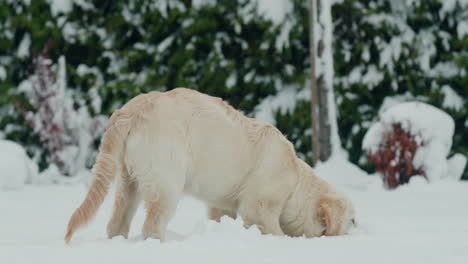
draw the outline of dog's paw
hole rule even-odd
[[[144,240],[151,239],[156,239],[161,241],[162,243],[165,239],[164,233],[163,235],[162,232],[152,231],[151,231],[143,231],[143,238]]]
[[[107,235],[109,239],[112,239],[113,237],[122,236],[126,239],[128,238],[128,234],[129,232],[128,228],[121,228],[120,226],[111,224],[107,226]]]

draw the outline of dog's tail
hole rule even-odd
[[[102,138],[99,153],[96,159],[96,162],[93,168],[93,172],[94,178],[85,199],[82,203],[79,208],[75,210],[69,221],[64,240],[68,243],[76,230],[85,225],[94,217],[108,192],[109,187],[116,174],[121,162],[121,158],[123,154],[126,139],[131,127],[132,119],[131,112],[124,110],[117,110],[112,114]]]

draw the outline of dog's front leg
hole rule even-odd
[[[211,220],[218,222],[220,222],[220,220],[223,216],[227,216],[233,219],[236,219],[237,217],[237,213],[234,211],[227,210],[221,209],[214,207],[209,206],[207,207],[208,213],[208,218]]]
[[[263,234],[285,235],[280,226],[279,220],[282,208],[281,204],[280,202],[267,199],[259,199],[249,202],[244,202],[242,206],[239,209],[239,213],[243,218],[245,227],[248,228],[252,225],[257,225],[257,226]]]

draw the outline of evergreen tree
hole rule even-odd
[[[92,115],[109,114],[136,94],[153,90],[166,90],[182,86],[193,88],[225,99],[248,115],[271,121],[293,142],[300,157],[311,162],[310,93],[309,73],[310,69],[308,29],[308,0],[291,0],[291,10],[280,23],[258,13],[255,0],[222,0],[202,1],[180,0],[92,0],[70,1],[71,5],[51,5],[49,0],[0,0],[0,120],[0,130],[5,136],[26,146],[30,154],[45,155],[37,135],[32,133],[14,105],[16,101],[28,107],[26,98],[17,91],[18,85],[33,73],[32,59],[50,39],[53,44],[50,55],[53,62],[63,55],[66,59],[67,87],[73,89],[79,106],[78,98],[84,98]],[[342,146],[348,152],[350,161],[370,170],[361,147],[362,138],[380,110],[396,101],[417,100],[429,103],[449,113],[456,121],[453,151],[468,155],[468,127],[466,102],[467,98],[468,38],[467,29],[468,7],[465,0],[444,1],[440,0],[343,0],[333,5],[332,11],[334,24],[334,88],[338,111],[338,125]]]
[[[468,7],[465,1],[454,1],[432,0],[427,1],[381,0],[344,0],[333,5],[334,37],[334,62],[335,76],[334,83],[335,97],[338,107],[338,124],[342,147],[348,152],[349,160],[372,172],[361,146],[363,137],[370,125],[377,120],[379,109],[389,107],[392,103],[413,100],[426,102],[444,110],[454,118],[456,126],[452,149],[453,153],[462,153],[468,157],[468,124],[466,103],[468,91],[467,62],[468,38],[466,23],[468,16]],[[275,114],[276,124],[294,143],[300,155],[310,161],[310,109],[307,97],[302,99],[293,107],[285,110],[280,107]],[[289,36],[293,41],[290,47],[283,52],[283,60],[291,64],[297,72],[309,72],[308,44],[307,1],[294,1],[294,11],[291,19],[295,25]],[[298,90],[308,89],[305,79],[296,74]],[[468,169],[465,168],[464,179],[468,179]]]
[[[25,121],[11,102],[16,100],[28,107],[26,98],[16,91],[16,87],[32,73],[31,63],[34,52],[42,49],[49,40],[54,44],[50,51],[51,60],[55,61],[62,55],[66,58],[68,82],[67,86],[84,95],[93,114],[100,114],[96,109],[107,115],[137,94],[154,90],[167,90],[179,87],[188,87],[226,99],[234,106],[252,115],[255,108],[263,98],[276,93],[275,82],[283,79],[284,71],[281,57],[277,48],[277,39],[280,32],[280,27],[258,13],[256,3],[245,0],[239,1],[217,0],[194,5],[200,1],[167,0],[151,1],[145,0],[127,1],[119,0],[71,1],[72,6],[55,6],[44,0],[31,1],[9,1],[0,3],[0,11],[9,14],[2,16],[0,39],[5,41],[0,53],[13,55],[2,56],[1,67],[6,73],[6,82],[1,85],[1,93],[9,95],[2,104],[0,130],[4,131],[7,138],[23,143],[31,153],[47,154],[39,142],[37,135],[31,134]],[[88,96],[89,91],[98,87],[99,94]],[[92,108],[92,104],[102,104],[102,108]],[[103,102],[92,101],[98,95]],[[42,168],[46,166],[43,157]]]
[[[456,127],[452,151],[468,154],[467,141],[467,112],[466,103],[468,91],[468,77],[466,73],[467,65],[468,35],[461,29],[468,16],[468,3],[461,1],[445,1],[439,0],[417,1],[368,1],[346,0],[334,8],[335,26],[335,66],[337,78],[335,84],[338,96],[340,132],[344,146],[348,150],[351,161],[367,167],[367,162],[361,148],[362,139],[370,124],[375,121],[381,106],[387,107],[394,101],[418,100],[431,104],[447,112],[455,119]],[[466,168],[464,178],[468,177]]]

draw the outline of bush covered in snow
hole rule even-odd
[[[454,132],[454,121],[448,114],[432,106],[418,102],[408,102],[393,106],[381,114],[380,121],[371,126],[363,139],[363,149],[367,152],[370,162],[376,166],[376,170],[381,174],[385,184],[389,188],[395,188],[400,184],[407,183],[412,176],[419,175],[426,177],[430,182],[445,178],[460,179],[467,159],[462,156],[455,156],[453,160],[446,160],[452,145],[452,139]]]

